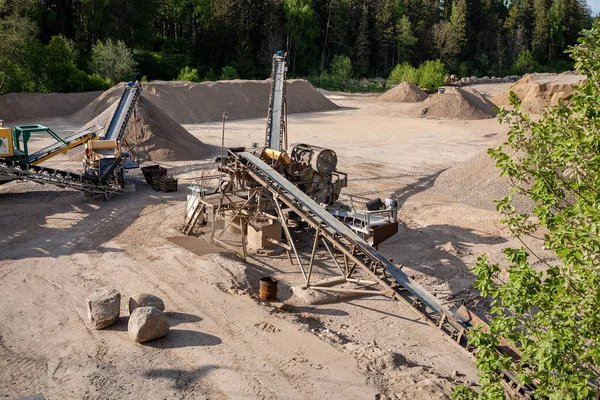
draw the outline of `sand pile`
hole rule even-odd
[[[585,75],[527,74],[521,79],[504,92],[495,97],[493,101],[500,106],[510,106],[509,95],[512,90],[522,101],[523,110],[530,113],[541,114],[547,105],[554,106],[558,104],[559,99],[566,101],[575,93],[575,86],[581,81],[586,79]]]
[[[401,83],[386,92],[377,99],[382,101],[393,102],[402,102],[413,103],[420,102],[428,98],[428,94],[422,90],[416,85],[405,82],[401,82]]]
[[[449,169],[439,175],[435,182],[433,190],[440,192],[457,202],[469,205],[473,207],[490,210],[496,210],[496,205],[493,201],[504,198],[508,194],[509,188],[509,183],[508,178],[500,177],[501,170],[496,167],[495,163],[485,151],[476,156]],[[513,196],[513,202],[518,210],[531,210],[531,201],[523,196]]]
[[[75,124],[83,124],[99,116],[109,108],[112,107],[116,108],[117,104],[123,93],[124,87],[122,83],[111,88],[104,92],[101,92],[83,107],[69,116],[70,121]]]
[[[469,87],[462,88],[454,87],[446,87],[443,93],[439,92],[432,95],[420,104],[414,107],[411,111],[418,116],[467,120],[472,120],[492,118],[496,116],[494,109],[496,106],[486,98],[474,89]]]
[[[142,95],[136,104],[135,111],[128,125],[127,141],[131,145],[137,144],[134,150],[142,160],[163,161],[174,161],[195,160],[205,158],[215,154],[216,147],[204,144],[171,118],[155,105]],[[102,113],[83,127],[88,127],[96,125],[106,129],[117,106],[116,102],[107,108]]]
[[[224,81],[196,83],[186,82],[159,82],[143,83],[143,89],[148,99],[158,106],[176,121],[182,124],[188,124],[201,123],[221,120],[223,111],[227,113],[230,120],[234,120],[266,117],[270,95],[270,81],[234,80]],[[304,80],[288,80],[287,85],[287,105],[288,113],[298,113],[331,110],[338,107],[321,94],[308,82]]]
[[[0,96],[0,118],[8,122],[27,119],[62,117],[67,116],[86,106],[103,92],[86,92],[84,93],[54,93],[48,94],[26,93],[13,93]]]
[[[156,81],[142,84],[143,93],[147,99],[157,106],[175,121],[181,124],[194,124],[221,120],[223,111],[227,113],[230,120],[248,119],[266,117],[270,95],[270,81],[233,80],[229,81],[205,82],[201,83]],[[288,113],[297,113],[332,110],[338,107],[315,89],[310,83],[304,80],[289,80],[287,86],[287,103]],[[104,93],[83,109],[74,114],[70,119],[75,123],[82,124],[98,116],[114,103],[118,101],[122,92],[122,85],[117,85]]]

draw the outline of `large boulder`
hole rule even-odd
[[[169,324],[167,316],[160,310],[154,307],[139,307],[134,310],[130,316],[128,324],[128,331],[131,338],[136,342],[141,343],[163,337],[169,332]]]
[[[155,307],[161,311],[165,311],[165,306],[163,301],[159,297],[149,294],[145,293],[141,293],[130,296],[128,304],[128,308],[130,315],[137,307]]]
[[[121,295],[117,290],[109,289],[93,293],[86,298],[87,308],[87,316],[89,321],[95,329],[103,329],[113,324],[118,320],[120,311],[120,303]]]

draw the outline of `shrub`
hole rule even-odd
[[[599,398],[600,362],[600,298],[598,291],[600,204],[598,195],[600,188],[600,164],[597,157],[600,144],[600,88],[597,83],[600,79],[600,20],[590,30],[584,31],[578,45],[570,49],[578,73],[588,76],[588,80],[580,84],[567,105],[560,100],[556,106],[547,108],[539,120],[523,113],[521,102],[514,93],[509,94],[514,111],[500,110],[498,119],[509,127],[504,144],[487,151],[510,186],[508,195],[497,202],[497,210],[504,216],[502,221],[523,246],[504,248],[506,262],[501,265],[490,260],[484,255],[480,256],[473,271],[477,277],[475,285],[483,297],[490,296],[492,320],[488,330],[476,329],[469,332],[469,342],[478,348],[476,353],[480,386],[477,393],[464,386],[454,391],[453,399],[505,399],[501,382],[503,371],[512,371],[519,385],[530,386],[530,399],[595,399]],[[514,359],[498,352],[498,345],[502,339],[502,346],[512,346],[520,357]],[[524,209],[513,202],[514,195],[528,196],[533,206]],[[542,247],[553,254],[537,254]]]
[[[444,86],[447,72],[442,62],[438,60],[435,61],[427,61],[419,66],[418,71],[418,76],[419,78],[418,83],[421,88],[427,89],[433,92],[437,90],[439,86]]]
[[[187,57],[178,55],[169,54],[165,54],[158,52],[154,52],[143,50],[134,50],[134,59],[138,66],[138,71],[140,75],[147,76],[148,80],[171,80],[177,77],[182,68],[189,64]]]
[[[88,76],[88,78],[86,86],[86,90],[89,91],[94,91],[105,90],[111,87],[111,82],[95,74],[91,74],[93,75]]]
[[[333,59],[330,64],[330,72],[333,78],[344,80],[350,79],[353,75],[353,70],[352,66],[351,61],[347,56],[341,55],[335,55]]]
[[[224,80],[229,80],[238,79],[239,77],[237,71],[234,67],[230,66],[226,66],[222,68],[221,73],[221,79]]]
[[[126,46],[124,42],[120,41],[113,42],[111,39],[107,39],[104,43],[99,40],[93,48],[92,47],[90,66],[91,71],[103,78],[109,80],[113,83],[130,80],[134,77],[134,73],[137,65],[133,57],[131,50]]]
[[[181,69],[177,78],[178,81],[183,81],[198,82],[200,81],[197,69],[193,69],[187,66],[185,68]]]
[[[418,70],[410,65],[409,63],[405,62],[406,63],[398,64],[392,71],[388,79],[388,85],[397,84],[401,82],[406,82],[414,84],[418,84],[419,80],[419,74]]]
[[[519,55],[513,67],[513,73],[518,75],[522,75],[526,73],[533,72],[537,69],[537,65],[533,58],[532,53],[528,50],[524,50],[519,53]]]
[[[62,36],[53,36],[43,50],[43,58],[38,61],[41,63],[41,84],[40,91],[57,92],[77,92],[85,90],[87,75],[82,71],[78,69],[75,63],[77,55],[72,41],[69,40]]]
[[[220,78],[218,76],[212,67],[206,71],[203,81],[216,81]]]

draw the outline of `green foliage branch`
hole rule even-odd
[[[507,142],[488,152],[511,183],[510,195],[496,203],[503,215],[503,222],[522,242],[522,248],[508,248],[504,250],[509,266],[504,270],[497,264],[490,263],[485,255],[480,257],[474,271],[477,277],[475,286],[483,296],[490,296],[493,300],[491,312],[494,316],[489,332],[478,330],[471,332],[470,342],[478,347],[477,366],[480,371],[481,389],[476,392],[463,386],[456,389],[453,395],[455,399],[501,399],[505,397],[500,381],[500,371],[513,370],[520,383],[533,388],[535,398],[562,399],[578,399],[597,398],[600,373],[600,248],[600,21],[579,38],[579,44],[569,50],[579,73],[587,75],[588,79],[582,83],[568,105],[563,103],[546,111],[539,122],[522,113],[519,98],[511,94],[514,111],[500,110],[500,121],[510,126]],[[520,357],[517,361],[498,354],[496,349],[502,337],[519,350]],[[515,194],[527,195],[535,205],[531,213],[518,211],[511,201]],[[540,256],[529,243],[537,238],[557,257],[552,262]]]

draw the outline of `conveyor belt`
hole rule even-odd
[[[125,88],[115,112],[104,137],[105,140],[121,140],[124,134],[135,103],[139,94],[139,87],[135,84]]]
[[[365,240],[361,238],[348,227],[337,219],[303,192],[268,165],[257,157],[247,152],[237,154],[246,160],[263,172],[274,184],[287,192],[298,202],[305,207],[326,226],[331,229],[334,233],[342,236],[358,246],[366,253],[370,254],[374,258],[381,262],[394,279],[433,311],[440,312],[443,308],[445,312],[453,316],[456,314],[446,307],[442,306],[437,299],[417,283],[400,270],[384,256],[368,244]]]
[[[284,141],[285,129],[285,88],[286,64],[285,57],[276,55],[273,60],[272,83],[270,98],[265,146],[277,150],[286,150]]]
[[[28,162],[35,165],[47,160],[57,155],[82,144],[96,137],[96,131],[85,130],[74,134],[68,137],[62,139],[62,142],[57,142],[47,147],[33,153],[28,156]]]
[[[445,334],[460,346],[472,353],[477,350],[468,343],[467,332],[473,326],[471,321],[476,321],[464,307],[458,309],[441,304],[439,300],[399,269],[385,257],[309,197],[267,164],[249,152],[232,153],[255,181],[270,191],[275,199],[285,204],[332,244],[339,251],[355,263],[380,284],[396,299],[408,306],[429,324]],[[518,383],[514,373],[505,372],[501,375],[503,387],[511,397],[522,398],[531,398],[531,391]],[[513,357],[510,346],[499,345],[498,349],[499,353]]]
[[[30,181],[42,184],[50,184],[65,188],[67,187],[92,194],[104,194],[107,198],[114,193],[121,193],[121,189],[113,187],[100,183],[97,178],[61,170],[33,165],[20,163],[2,158],[0,158],[0,181],[4,183],[10,180],[23,180]]]

